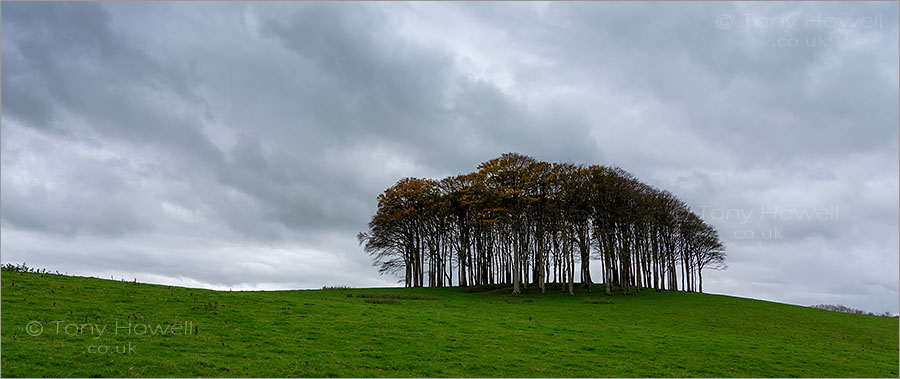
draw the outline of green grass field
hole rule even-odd
[[[898,319],[855,315],[733,297],[692,293],[644,291],[634,296],[604,296],[598,288],[591,294],[581,291],[573,297],[560,293],[509,295],[504,287],[426,289],[340,289],[264,292],[223,292],[65,276],[2,272],[2,376],[7,377],[306,377],[438,377],[722,377],[898,377]]]

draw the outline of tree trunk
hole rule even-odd
[[[519,235],[515,235],[515,240],[513,244],[514,248],[513,255],[513,294],[521,294],[519,279],[520,272],[519,265],[519,248],[520,250],[519,241]]]
[[[574,296],[574,249],[571,240],[568,244],[567,254],[568,282],[568,291],[570,296]],[[570,240],[569,236],[565,236]]]
[[[587,225],[585,225],[581,235],[580,246],[581,269],[582,277],[582,284],[583,288],[590,290],[592,283],[590,268],[590,248]]]
[[[702,274],[702,270],[700,269],[698,269],[699,283],[699,292],[702,293],[703,293],[702,282],[703,284]]]

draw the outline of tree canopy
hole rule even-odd
[[[716,231],[671,193],[642,183],[620,168],[595,165],[586,166],[569,163],[548,163],[517,153],[508,153],[478,165],[477,171],[440,180],[404,178],[378,196],[377,210],[368,225],[368,231],[359,234],[357,239],[382,273],[402,273],[405,286],[454,286],[454,276],[459,286],[504,283],[513,285],[513,294],[532,284],[545,293],[547,283],[563,283],[562,288],[573,294],[577,275],[579,285],[589,289],[593,285],[589,267],[592,260],[600,263],[604,290],[609,295],[615,286],[625,294],[644,289],[702,291],[702,269],[725,269],[725,250]]]

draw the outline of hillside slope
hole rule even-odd
[[[2,375],[37,377],[195,377],[401,376],[544,377],[672,377],[898,377],[898,319],[855,315],[733,297],[692,293],[644,291],[629,297],[580,292],[573,297],[557,292],[509,296],[504,288],[347,289],[264,292],[223,292],[54,275],[2,272]]]

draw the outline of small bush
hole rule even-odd
[[[480,285],[465,287],[464,292],[469,293],[476,293],[493,292],[503,290],[508,290],[510,293],[512,290],[512,285],[506,284],[483,284],[485,285]]]
[[[811,306],[809,307],[837,312],[854,314],[875,316],[888,317],[894,317],[890,312],[885,312],[880,314],[876,314],[871,312],[867,312],[863,310],[849,307],[839,304],[820,304]]]
[[[36,268],[28,267],[24,262],[20,265],[9,263],[4,264],[1,268],[0,266],[0,270],[10,272],[23,272],[27,273],[32,272],[37,272]]]
[[[586,304],[615,304],[611,301],[605,300],[587,299],[583,301]]]
[[[371,293],[363,293],[359,294],[356,294],[355,297],[362,298],[375,298],[388,299],[411,300],[437,300],[437,298],[432,296],[428,296],[413,294],[399,294],[387,293],[383,294]],[[348,295],[349,298],[352,295]]]
[[[394,299],[388,298],[367,298],[364,302],[375,304],[400,304],[400,302]]]
[[[328,286],[326,285],[321,288],[324,290],[343,290],[352,289],[352,287],[348,285],[344,285]]]

